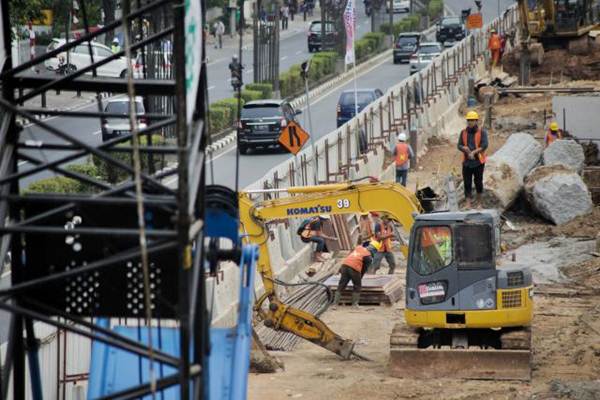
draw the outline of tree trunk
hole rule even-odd
[[[115,16],[116,4],[115,0],[102,0],[102,7],[105,17],[104,24],[107,25],[115,21]],[[114,37],[114,30],[111,30],[106,33],[106,43],[107,45],[111,43]]]

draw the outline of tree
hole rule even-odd
[[[37,19],[42,16],[41,11],[44,9],[48,8],[49,2],[48,0],[12,0],[6,4],[9,4],[9,13],[10,23],[13,28],[17,28],[28,24],[33,19]]]
[[[115,21],[116,1],[114,0],[101,0],[102,6],[102,10],[104,11],[105,19],[104,23],[107,25]],[[114,37],[114,33],[112,30],[106,33],[106,43],[110,43]]]

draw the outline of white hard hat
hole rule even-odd
[[[406,138],[406,133],[402,132],[398,135],[398,140],[403,142],[406,141],[407,137]]]
[[[330,218],[330,216],[329,215],[321,214],[323,215],[319,215],[319,218],[327,220],[331,219]]]
[[[119,42],[118,38],[114,38],[113,41],[113,43],[119,43]]]

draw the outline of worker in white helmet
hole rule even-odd
[[[406,143],[407,137],[405,132],[401,132],[398,136],[398,142],[395,147],[393,151],[395,159],[396,169],[396,182],[406,186],[408,170],[410,166],[410,160],[414,158],[414,154],[413,150],[410,145]]]

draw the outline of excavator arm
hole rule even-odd
[[[260,246],[257,268],[262,278],[265,292],[255,303],[255,309],[264,322],[265,326],[278,330],[287,331],[312,342],[347,359],[353,354],[354,343],[350,340],[344,339],[331,330],[325,323],[312,314],[285,304],[278,298],[274,288],[275,282],[267,244],[269,233],[266,225],[267,221],[286,218],[306,218],[323,214],[333,215],[338,214],[347,214],[376,211],[385,213],[409,231],[413,224],[415,214],[420,214],[423,210],[416,196],[401,185],[387,183],[363,183],[359,184],[337,184],[288,188],[274,190],[280,192],[286,192],[290,196],[256,203],[251,200],[251,194],[265,191],[243,192],[239,194],[239,208],[242,231],[246,241]],[[268,308],[262,305],[268,299]],[[407,249],[403,247],[403,252],[406,257]]]

